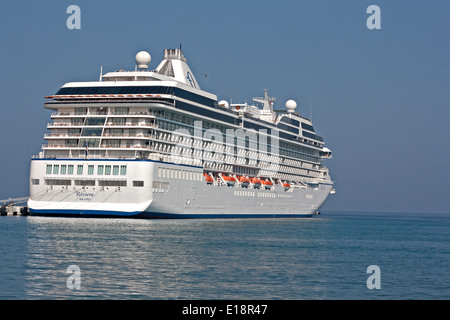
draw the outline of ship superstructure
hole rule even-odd
[[[99,81],[65,83],[55,95],[48,96],[44,106],[53,111],[41,152],[31,160],[29,209],[35,215],[171,218],[250,217],[300,217],[314,215],[330,193],[334,192],[328,169],[322,164],[323,160],[331,157],[331,151],[325,147],[323,138],[316,133],[311,121],[296,112],[297,104],[292,100],[286,101],[286,110],[274,111],[274,100],[265,89],[263,97],[253,99],[256,104],[231,104],[223,100],[218,102],[217,96],[202,90],[188,65],[181,49],[166,49],[162,61],[154,71],[147,70],[152,58],[147,52],[141,51],[136,55],[136,69],[132,71],[118,71],[101,74]]]

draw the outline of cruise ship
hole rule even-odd
[[[322,162],[331,157],[331,152],[324,144],[323,138],[317,134],[310,119],[300,115],[295,100],[288,100],[280,111],[273,108],[275,100],[264,89],[264,96],[253,99],[252,103],[231,103],[201,89],[181,49],[165,49],[163,59],[155,70],[150,70],[151,55],[143,50],[136,55],[136,68],[129,71],[100,72],[98,81],[65,83],[54,95],[45,97],[44,108],[52,110],[41,152],[32,156],[30,170],[30,193],[28,204],[31,215],[86,217],[164,218],[253,218],[276,217],[310,217],[318,213],[321,206],[334,189],[328,170]]]

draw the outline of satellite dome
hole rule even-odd
[[[135,58],[136,62],[136,63],[140,69],[147,69],[149,64],[150,64],[151,58],[150,54],[148,52],[144,51],[139,51],[141,52],[138,52]]]
[[[221,100],[218,104],[219,106],[225,108],[229,108],[229,103],[227,101],[223,100]]]
[[[285,105],[287,110],[290,112],[294,112],[297,107],[297,103],[293,100],[288,100]]]

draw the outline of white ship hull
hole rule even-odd
[[[31,175],[35,182],[30,185],[30,198],[28,204],[31,215],[97,217],[174,218],[219,218],[272,217],[311,217],[317,212],[332,190],[332,183],[320,183],[315,188],[295,186],[287,189],[280,185],[274,185],[269,191],[264,188],[256,189],[251,184],[246,188],[237,183],[231,187],[224,185],[208,185],[203,177],[203,168],[148,160],[123,161],[119,160],[78,160],[38,159],[31,162]],[[63,180],[67,185],[48,184],[49,180],[55,179],[53,172],[45,176],[47,164],[62,166],[72,165],[76,167],[81,164],[85,171],[88,166],[93,166],[92,174],[84,175],[65,175]],[[98,166],[127,166],[126,175],[102,175],[98,175]],[[99,186],[100,181],[122,181],[121,186]],[[75,181],[88,181],[94,181],[88,185],[81,186]],[[57,178],[62,181],[60,173]]]

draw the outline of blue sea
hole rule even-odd
[[[61,218],[0,216],[0,299],[29,299],[33,300],[56,299],[127,299],[200,300],[231,299],[235,300],[362,299],[450,299],[450,218],[449,214],[324,212],[319,216],[309,218],[283,219],[158,220]],[[376,266],[378,271],[372,271],[369,266]],[[369,288],[370,284],[377,284],[378,288]]]

